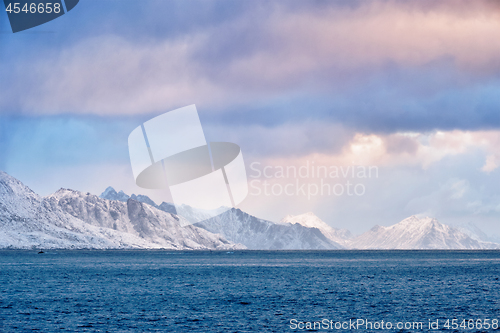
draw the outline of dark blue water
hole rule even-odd
[[[500,251],[272,251],[196,252],[152,251],[48,251],[41,255],[33,251],[0,251],[0,332],[297,332],[309,322],[326,320],[332,326],[316,331],[403,332],[481,332],[494,331],[491,323],[500,318]],[[422,328],[383,330],[362,326],[357,329],[334,329],[349,321],[364,320],[375,325],[383,320],[393,325],[423,322]],[[438,322],[439,330],[429,330],[429,320]],[[457,319],[456,325],[465,324],[453,331],[451,319]],[[449,318],[450,329],[443,327]],[[486,329],[481,323],[490,323],[490,328]]]

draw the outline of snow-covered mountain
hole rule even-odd
[[[124,247],[125,243],[131,247],[142,247],[147,243],[138,237],[118,232],[107,232],[108,230],[89,225],[63,212],[59,209],[54,210],[49,207],[46,201],[14,178],[0,171],[0,248],[115,248]]]
[[[423,218],[419,218],[415,216],[411,216],[396,224],[388,227],[377,226],[350,241],[350,247],[358,249],[485,249],[500,248],[499,244],[478,241],[452,227],[439,223],[436,219],[427,217]]]
[[[182,206],[182,214],[190,223],[195,223],[194,226],[222,235],[231,242],[243,244],[250,249],[339,249],[344,247],[340,244],[333,240],[328,239],[325,235],[309,226],[275,223],[257,218],[238,209],[225,210],[228,208],[220,208],[224,212],[214,218],[210,218],[213,214],[187,206]],[[117,193],[113,188],[109,187],[99,196],[102,198],[122,198],[110,200],[126,200],[129,196],[121,191]],[[165,210],[169,211],[172,206],[175,211],[175,206],[169,203],[164,202],[160,205],[156,205],[149,197],[131,195],[130,198],[135,197],[139,200],[154,206],[161,210]],[[198,221],[204,221],[196,223]]]
[[[431,218],[418,218],[414,216],[408,218],[395,225],[388,227],[376,226],[367,232],[359,236],[354,238],[347,229],[336,229],[331,227],[312,213],[300,214],[302,215],[293,216],[289,215],[282,219],[280,223],[297,223],[307,227],[319,229],[325,236],[347,248],[354,249],[485,249],[500,248],[500,244],[493,243],[472,236],[460,229],[451,227],[440,223],[435,219]],[[475,230],[477,234],[479,230]]]
[[[98,197],[109,200],[115,200],[125,202],[127,202],[129,198],[136,200],[136,201],[145,203],[168,213],[176,214],[176,209],[174,205],[166,202],[162,202],[159,206],[151,199],[147,196],[143,195],[137,195],[133,194],[130,196],[126,194],[122,191],[118,192],[112,187],[110,186]]]
[[[320,230],[322,234],[332,241],[342,245],[348,247],[349,240],[353,237],[349,230],[345,229],[337,229],[330,226],[323,221],[312,212],[294,216],[289,214],[280,221],[281,224],[299,224],[306,227],[311,228],[316,228]]]
[[[116,191],[113,187],[110,186],[98,197],[110,200],[114,200],[126,202],[126,201],[131,197],[123,192],[124,191],[116,192]]]
[[[158,244],[165,248],[222,249],[236,247],[223,237],[189,225],[183,227],[182,217],[162,211],[148,204],[130,198],[125,202],[102,199],[94,195],[66,189],[61,189],[47,198],[52,206],[56,206],[75,217],[89,224],[120,231],[135,235],[147,240],[153,244]],[[242,246],[235,246],[239,248],[245,248]]]
[[[459,230],[440,223],[435,219],[410,217],[390,227],[377,226],[353,239],[349,231],[332,228],[311,213],[285,217],[279,224],[259,219],[237,209],[231,209],[214,218],[192,225],[182,226],[188,224],[184,218],[175,214],[175,207],[169,203],[158,205],[146,196],[125,194],[109,188],[99,197],[91,194],[66,189],[62,189],[45,198],[39,196],[16,179],[0,171],[0,248],[157,248],[180,249],[236,249],[240,248],[259,249],[339,249],[343,248],[360,249],[479,249],[500,248],[500,244],[482,241]],[[195,218],[204,212],[188,207]]]
[[[0,171],[0,248],[95,248],[99,249],[110,248],[158,248],[181,249],[231,249],[244,247],[230,242],[223,237],[195,227],[181,227],[177,217],[131,199],[125,203],[100,199],[88,193],[66,190],[61,190],[46,198],[42,198],[14,178]]]
[[[275,223],[257,218],[246,213],[238,209],[233,208],[218,216],[195,224],[197,226],[205,229],[214,233],[219,233],[232,242],[244,244],[248,249],[340,249],[344,248],[342,245],[328,238],[317,228],[306,227],[300,224],[287,224]]]
[[[147,196],[128,196],[109,187],[101,196],[109,197],[110,200],[90,194],[67,189],[62,189],[45,198],[39,196],[16,179],[0,171],[0,248],[146,248],[191,249],[235,249],[248,247],[254,249],[333,249],[342,247],[325,237],[319,230],[298,225],[282,225],[259,219],[235,209],[229,211],[198,226],[190,225],[183,227],[183,218],[169,211],[175,206],[168,203],[157,205]],[[193,208],[193,214],[203,214]]]
[[[133,194],[129,196],[122,191],[118,192],[112,187],[108,187],[99,197],[105,199],[126,202],[130,198],[147,204],[165,212],[183,216],[185,219],[186,225],[192,224],[203,221],[228,210],[228,207],[223,207],[213,210],[196,209],[187,205],[182,205],[178,207],[181,211],[177,212],[177,207],[171,203],[163,202],[159,205],[158,205],[151,199],[147,196],[143,195],[137,195]]]

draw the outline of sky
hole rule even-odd
[[[238,208],[258,217],[278,222],[282,217],[311,211],[332,226],[362,233],[376,224],[389,226],[411,215],[431,216],[446,224],[474,223],[488,233],[500,235],[500,6],[499,1],[434,1],[422,0],[390,1],[324,1],[318,0],[262,1],[82,0],[71,12],[43,25],[13,35],[5,12],[0,12],[0,169],[21,180],[36,192],[46,196],[62,187],[98,194],[110,185],[127,193],[146,194],[159,202],[171,199],[165,191],[144,190],[134,184],[126,141],[131,131],[145,121],[170,110],[195,103],[208,141],[236,142],[241,147],[251,187],[249,196]],[[329,177],[280,177],[279,168],[327,167]],[[337,189],[338,194],[313,193],[322,182]],[[356,172],[370,167],[377,172],[366,178]],[[289,184],[293,196],[278,192]],[[348,182],[359,191],[348,195]],[[265,194],[264,181],[275,193]],[[338,177],[330,177],[331,170],[338,170]],[[298,190],[303,183],[310,194]]]

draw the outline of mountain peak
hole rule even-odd
[[[308,212],[303,214],[292,216],[294,215],[288,215],[283,218],[280,222],[282,224],[299,224],[305,227],[310,228],[316,228],[320,230],[325,236],[331,240],[340,244],[345,244],[346,239],[348,239],[352,237],[351,233],[345,229],[340,230],[332,227],[323,221],[312,212]]]
[[[137,195],[133,194],[129,196],[121,190],[118,193],[113,187],[109,186],[99,197],[99,198],[103,199],[119,201],[126,202],[130,199],[147,204],[168,213],[177,214],[175,206],[171,203],[163,202],[159,205],[158,205],[151,199],[147,196],[143,195]]]
[[[378,232],[380,230],[385,228],[379,225],[376,225],[374,226],[369,230],[373,232]]]
[[[280,223],[300,224],[306,227],[313,228],[317,228],[321,230],[332,232],[334,229],[327,224],[318,217],[312,212],[308,212],[303,214],[292,216],[294,215],[288,215],[281,220]]]
[[[116,195],[117,193],[115,189],[113,187],[109,186],[105,189],[105,191],[99,196],[101,197],[111,195]]]
[[[460,231],[449,226],[441,223],[436,218],[411,216],[398,223],[388,227],[379,226],[375,226],[369,231],[357,237],[352,242],[352,247],[362,249],[467,249],[496,248],[498,244],[491,244],[476,241]]]
[[[418,217],[417,215],[413,215],[409,217],[404,219],[395,225],[415,225],[434,224],[441,224],[436,220],[438,219],[426,216]]]
[[[8,195],[10,196],[14,194],[26,196],[37,196],[32,190],[17,179],[13,177],[5,172],[0,170],[0,183],[4,183],[4,186],[0,186],[0,198],[4,195]]]
[[[126,202],[130,197],[122,191],[119,192],[115,192],[117,191],[112,187],[110,186],[106,188],[106,189],[99,197],[103,199],[111,200],[115,200],[119,201]]]
[[[54,193],[62,193],[73,192],[77,192],[77,191],[70,189],[65,188],[61,188]]]
[[[129,197],[132,199],[136,200],[136,201],[145,203],[150,205],[154,207],[158,207],[158,205],[156,205],[156,203],[147,196],[143,195],[137,195],[133,194]],[[121,190],[118,194],[118,196],[128,196],[122,191]]]
[[[17,180],[17,179],[11,176],[5,172],[0,170],[0,182],[7,183],[17,183],[21,184],[21,182]]]

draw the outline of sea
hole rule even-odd
[[[157,250],[47,250],[42,253],[30,250],[1,250],[0,255],[0,332],[301,332],[499,332],[500,308],[500,251],[426,251],[355,251],[347,250],[325,251],[179,251]]]

